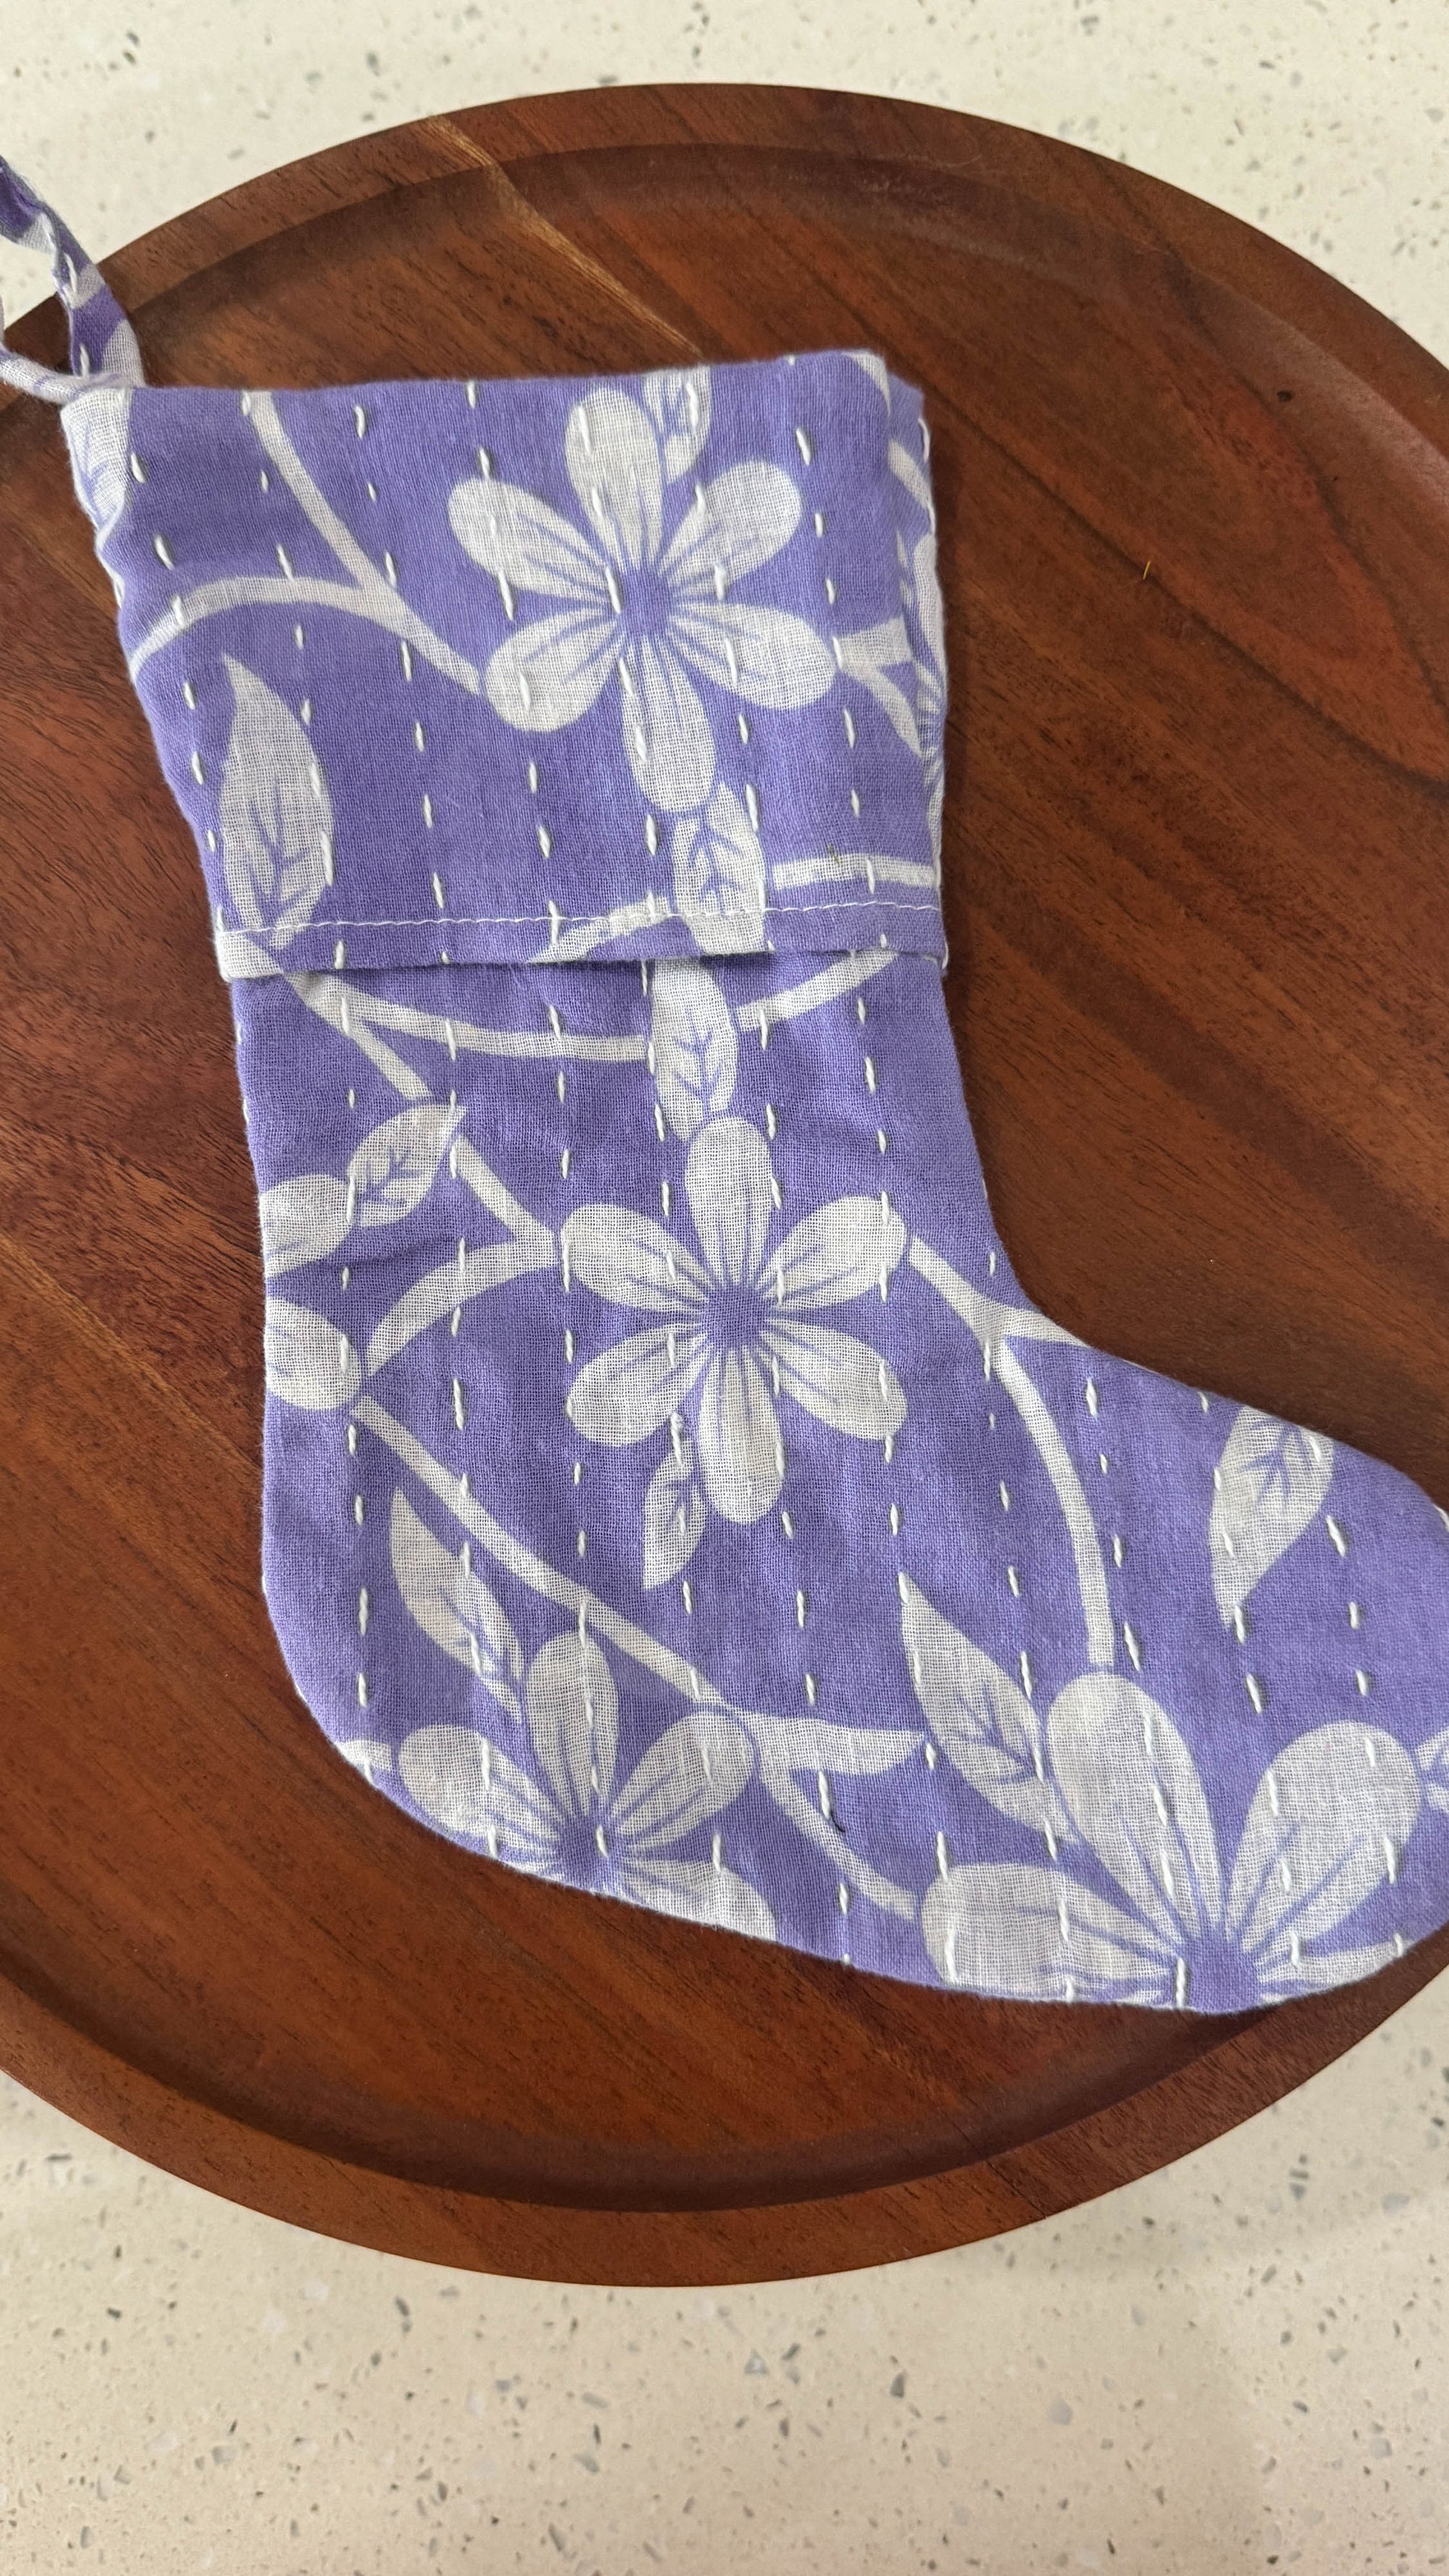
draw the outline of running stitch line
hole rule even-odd
[[[439,926],[525,926],[554,920],[555,914],[548,912],[513,916],[493,915],[369,918],[321,915],[292,934],[294,938],[339,927],[413,927],[433,929]],[[785,916],[847,909],[939,911],[938,903],[885,898],[843,898],[827,903],[763,907],[764,914]],[[264,931],[248,931],[244,925],[224,925],[223,935],[260,939],[270,935]],[[599,917],[594,913],[572,914],[558,911],[558,922],[585,922]],[[660,920],[681,920],[684,916],[661,909]],[[731,907],[726,917],[748,909],[753,917],[754,907]]]

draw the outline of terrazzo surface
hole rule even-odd
[[[228,2204],[129,2157],[0,2078],[0,2559],[20,2570],[105,2567],[123,2576],[403,2576],[412,2568],[577,2569],[581,2576],[948,2570],[1164,2569],[1176,2576],[1449,2568],[1449,2450],[1441,2389],[1449,2210],[1449,1980],[1441,1980],[1335,2067],[1203,2153],[1056,2222],[891,2270],[709,2293],[558,2288],[453,2273],[317,2238]],[[97,255],[240,179],[356,133],[468,102],[610,80],[770,80],[899,93],[1057,135],[1196,191],[1329,268],[1447,362],[1449,18],[1421,0],[1305,0],[1269,11],[1057,0],[857,0],[573,8],[558,0],[388,10],[141,0],[68,8],[8,0],[0,30],[0,149],[45,188]],[[47,290],[38,262],[0,247],[0,297],[20,312]]]
[[[384,2257],[255,2216],[139,2162],[14,2087],[0,2087],[0,2350],[6,2394],[0,2560],[21,2570],[104,2566],[131,2576],[396,2576],[405,2569],[578,2570],[580,2576],[767,2576],[1157,2569],[1184,2576],[1263,2568],[1421,2570],[1449,2566],[1449,2448],[1442,2388],[1449,2238],[1449,2021],[1441,1983],[1297,2094],[1177,2166],[1054,2221],[930,2259],[824,2280],[689,2293],[538,2286]]]

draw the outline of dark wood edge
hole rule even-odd
[[[979,2098],[925,2112],[910,2128],[853,2128],[761,2147],[711,2141],[691,2147],[532,2135],[483,2118],[450,2115],[429,2104],[379,2101],[295,2068],[272,2094],[214,2082],[203,2064],[137,2047],[21,1964],[0,1956],[0,2028],[8,1995],[30,2025],[65,2032],[67,2050],[91,2051],[253,2138],[430,2190],[547,2208],[695,2216],[846,2199],[976,2168],[1049,2134],[1052,2068],[1035,2069]],[[1076,2122],[1101,2115],[1271,2017],[1261,2008],[1227,2017],[1155,2012],[1155,2077],[1144,2078],[1138,2061],[1107,2047],[1091,2084],[1073,2087]],[[1275,2038],[1275,2056],[1302,2059],[1308,2069],[1330,2053],[1316,2029],[1331,2014],[1337,2031],[1342,2004],[1315,1996],[1285,2006],[1289,2024]],[[729,1980],[737,1965],[738,1935],[691,1926],[689,1971],[705,1983]],[[853,1972],[813,1959],[804,1963],[807,1981],[827,1985]],[[1117,2026],[1130,2017],[1123,2007],[1082,2005],[1079,2013]],[[561,1909],[595,1904],[596,1898],[560,1888],[549,1892]],[[938,2042],[950,2047],[944,2017],[971,2001],[942,1996]],[[889,1991],[891,1981],[858,1972],[855,1985]]]
[[[881,157],[882,111],[890,118],[892,157],[955,171],[985,186],[1025,195],[1134,243],[1190,262],[1193,269],[1315,340],[1438,445],[1449,445],[1449,373],[1420,343],[1323,269],[1239,218],[1157,177],[1074,144],[992,120],[918,103],[816,88],[704,83],[579,89],[461,109],[348,140],[263,174],[148,232],[99,264],[109,284],[132,315],[206,268],[273,236],[399,188],[434,184],[492,164],[519,183],[526,162],[568,153],[692,145]],[[52,366],[65,363],[65,320],[54,296],[12,327],[12,345]],[[23,397],[0,388],[0,408]]]
[[[1221,2085],[1229,2086],[1230,2126],[1290,2091],[1370,2032],[1449,1963],[1449,1924],[1371,1979],[1228,2017],[1155,2011],[1157,2075],[1142,2079],[1131,2062],[1105,2053],[1092,2087],[1078,2089],[1073,2120],[1047,2125],[1041,2072],[1001,2085],[989,2099],[943,2105],[905,2131],[847,2130],[781,2147],[709,2142],[686,2152],[637,2140],[619,2144],[539,2137],[479,2118],[451,2116],[428,2104],[380,2104],[323,2080],[292,2082],[272,2101],[210,2081],[196,2063],[136,2050],[17,1964],[0,1958],[0,2065],[7,2011],[31,2037],[47,2029],[57,2063],[123,2066],[141,2085],[251,2144],[254,2155],[273,2147],[424,2193],[563,2212],[628,2213],[683,2225],[863,2198],[1004,2167],[1050,2138],[1088,2132],[1099,2119],[1146,2123],[1127,2162],[1117,2161],[1104,2186],[1139,2176],[1186,2150],[1170,2129],[1179,2092],[1203,2068],[1213,2070],[1200,2106],[1191,2113],[1194,2144],[1210,2138]],[[690,1966],[704,1976],[729,1978],[737,1936],[693,1927]],[[853,1973],[811,1960],[806,1972],[827,1981]],[[550,1893],[562,1907],[594,1904],[594,1898],[559,1889]],[[1076,2011],[1121,2022],[1125,2008],[1082,2005]],[[855,1982],[878,1988],[890,1982],[870,1975]],[[48,2080],[33,2088],[59,2100]]]
[[[628,2286],[692,2286],[808,2277],[916,2258],[1057,2215],[1205,2146],[1321,2070],[1325,2061],[1314,2035],[1320,2007],[1334,2011],[1335,2055],[1371,2033],[1449,1961],[1448,1927],[1369,1981],[1255,2017],[1246,2030],[1162,2080],[1051,2134],[936,2175],[814,2202],[693,2210],[604,2209],[498,2198],[387,2174],[257,2129],[131,2065],[0,1978],[0,2062],[24,2085],[106,2139],[189,2182],[284,2222],[409,2258],[519,2277]]]

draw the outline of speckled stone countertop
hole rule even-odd
[[[1299,2093],[1180,2165],[1055,2221],[927,2260],[826,2280],[708,2292],[575,2289],[482,2277],[374,2254],[256,2216],[137,2162],[15,2088],[0,2084],[0,2353],[6,2389],[0,2546],[16,2568],[104,2567],[131,2576],[395,2576],[410,2568],[575,2569],[583,2576],[829,2571],[831,2576],[1110,2568],[1198,2576],[1264,2568],[1426,2570],[1449,2565],[1449,2445],[1438,2378],[1449,2311],[1449,2025],[1442,1982]]]
[[[108,2569],[116,2576],[403,2576],[411,2568],[576,2569],[580,2576],[794,2576],[1104,2569],[1186,2576],[1449,2568],[1449,2442],[1440,2387],[1449,2245],[1449,1980],[1441,1980],[1337,2066],[1205,2152],[1104,2200],[1001,2240],[880,2272],[711,2293],[569,2289],[452,2273],[320,2239],[230,2205],[136,2161],[0,2078],[0,2555],[19,2570]],[[655,0],[615,12],[556,0],[418,0],[410,10],[335,11],[318,0],[122,0],[104,13],[7,0],[0,57],[0,144],[99,255],[238,180],[358,132],[468,102],[609,80],[771,80],[900,93],[1062,136],[1225,205],[1344,279],[1448,363],[1449,20],[1439,0],[1287,0],[1271,10],[1139,0]],[[48,290],[39,261],[0,246],[0,298],[18,312]]]

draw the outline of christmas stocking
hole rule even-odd
[[[1449,1917],[1449,1731],[1440,1728],[1449,1537],[1442,1512],[1405,1476],[1327,1437],[1085,1346],[1025,1298],[992,1223],[943,1003],[939,853],[945,666],[927,435],[919,394],[867,350],[578,380],[373,382],[303,392],[152,389],[112,295],[52,214],[0,164],[0,230],[53,252],[76,373],[0,355],[0,376],[56,406],[163,770],[196,836],[235,1033],[267,1273],[264,1593],[296,1687],[343,1757],[419,1822],[493,1862],[905,1979],[1007,1996],[1227,2011],[1365,1976]]]

